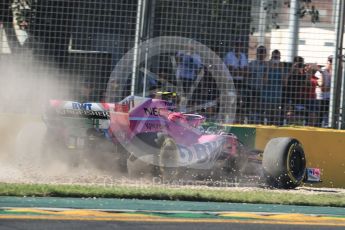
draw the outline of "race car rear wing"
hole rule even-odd
[[[75,118],[79,117],[81,118],[96,119],[109,119],[110,115],[109,114],[109,110],[114,108],[114,104],[106,103],[96,103],[92,102],[82,103],[72,101],[50,100],[46,115],[50,117],[50,118],[56,115],[63,117],[71,117]]]

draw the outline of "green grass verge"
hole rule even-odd
[[[286,191],[282,191],[262,190],[262,189],[246,191],[239,190],[231,191],[220,188],[215,189],[209,188],[189,188],[179,187],[179,188],[159,186],[142,187],[128,186],[116,186],[111,187],[101,186],[67,185],[30,184],[14,184],[0,183],[0,196],[24,196],[47,197],[86,197],[109,198],[129,198],[143,199],[166,200],[204,201],[224,202],[245,203],[276,204],[299,205],[322,206],[345,207],[345,194],[303,194]]]

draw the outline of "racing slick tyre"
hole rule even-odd
[[[165,137],[161,145],[160,149],[159,158],[158,157],[159,163],[159,173],[161,178],[163,182],[168,182],[174,180],[178,180],[180,177],[179,162],[179,151],[177,146],[174,140],[170,137]]]
[[[115,144],[109,140],[104,138],[97,138],[94,145],[90,147],[89,154],[89,159],[92,164],[97,168],[103,170],[114,172],[115,171],[122,173],[127,173],[127,160],[129,156],[128,152],[125,149],[121,144]]]
[[[47,130],[44,136],[42,143],[41,151],[40,156],[40,162],[42,166],[49,166],[55,162],[58,161],[62,161],[61,150],[62,143],[61,138],[52,134],[53,133],[48,131],[50,130]]]
[[[57,135],[52,134],[52,132],[47,132],[44,137],[43,143],[42,143],[40,160],[41,165],[46,167],[57,162],[60,162],[64,164],[69,167],[74,168],[78,167],[80,163],[82,152],[79,150],[74,149],[70,149],[66,146],[61,138]]]
[[[297,139],[286,137],[278,137],[270,140],[267,144],[264,151],[262,164],[266,182],[268,185],[276,188],[289,189],[295,188],[301,184],[305,176],[306,170],[306,161],[305,154],[303,148],[301,144]]]

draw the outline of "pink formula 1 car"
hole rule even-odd
[[[189,114],[177,112],[174,103],[167,100],[130,96],[116,104],[87,103],[81,104],[73,102],[50,101],[50,116],[46,116],[48,128],[48,136],[54,136],[54,140],[60,140],[60,145],[75,150],[81,149],[76,155],[80,156],[86,153],[95,157],[108,152],[120,167],[132,176],[140,176],[144,173],[149,173],[154,176],[158,176],[165,180],[172,180],[190,177],[201,179],[209,178],[225,180],[239,176],[245,176],[262,179],[270,186],[288,189],[295,188],[303,182],[320,182],[320,170],[316,168],[306,168],[306,157],[300,142],[293,138],[285,137],[275,138],[269,141],[264,151],[252,150],[246,148],[234,134],[224,132],[220,129],[216,131],[205,129],[202,125],[205,120],[203,116],[196,114]],[[69,143],[73,143],[71,148]]]

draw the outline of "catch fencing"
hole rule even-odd
[[[240,124],[293,125],[344,128],[345,124],[342,111],[344,100],[344,88],[342,64],[342,45],[344,2],[339,0],[133,0],[98,0],[10,0],[0,2],[0,38],[1,98],[4,112],[31,112],[39,110],[47,99],[54,98],[81,101],[118,101],[129,95],[164,98],[178,104],[178,109],[184,112],[204,114],[209,121]]]

